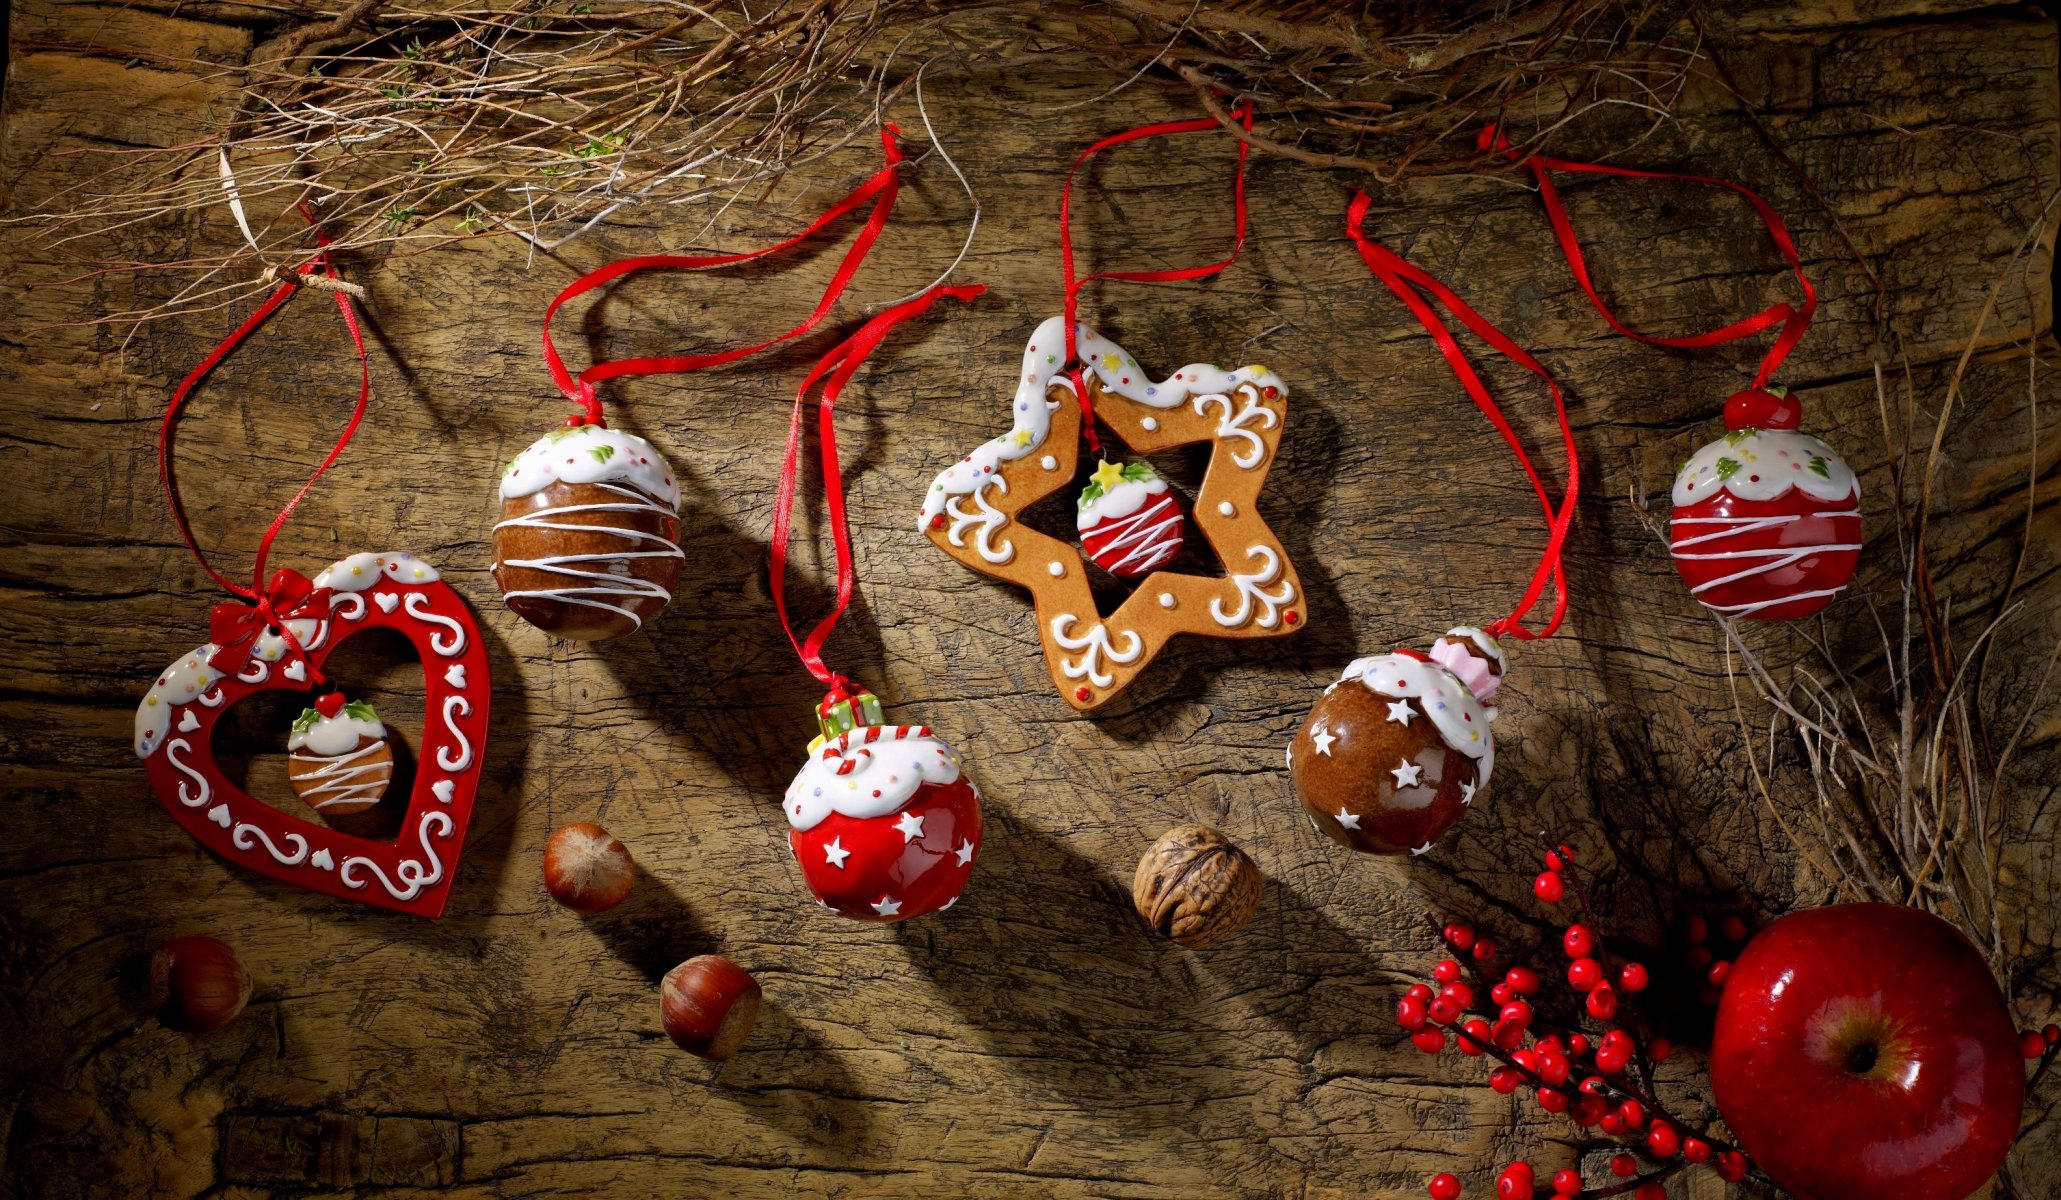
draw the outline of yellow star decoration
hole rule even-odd
[[[1011,443],[1019,447],[1029,446],[1033,435],[1029,429],[1015,431],[1010,437]]]
[[[949,508],[925,532],[932,544],[968,568],[1027,589],[1037,610],[1034,625],[1051,681],[1068,705],[1084,713],[1104,707],[1134,681],[1173,638],[1181,636],[1261,640],[1293,634],[1307,623],[1306,601],[1295,566],[1260,512],[1259,495],[1283,437],[1288,407],[1286,391],[1262,367],[1244,369],[1224,408],[1190,403],[1185,381],[1155,383],[1158,403],[1145,405],[1111,391],[1094,371],[1085,373],[1096,413],[1129,452],[1144,457],[1190,445],[1209,444],[1213,450],[1201,487],[1187,507],[1192,528],[1215,549],[1224,573],[1195,574],[1161,568],[1142,578],[1112,613],[1100,612],[1092,573],[1077,540],[1055,538],[1020,522],[1021,512],[1072,486],[1081,450],[1081,408],[1071,391],[1055,381],[1046,391],[1053,418],[1043,442],[997,465],[994,476],[1004,487],[982,490],[976,507]],[[1106,492],[1124,481],[1122,465],[1104,459],[1089,479]],[[1095,355],[1111,374],[1142,371],[1127,355]],[[1275,417],[1226,427],[1225,420],[1246,403]]]

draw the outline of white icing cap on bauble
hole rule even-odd
[[[347,704],[333,717],[326,716],[315,708],[306,709],[294,723],[288,742],[289,751],[307,750],[310,754],[332,757],[346,753],[356,748],[361,737],[377,740],[385,737],[384,727],[369,704],[360,701]]]
[[[1684,465],[1673,484],[1672,503],[1679,508],[1705,500],[1722,491],[1749,502],[1773,500],[1795,489],[1818,501],[1837,502],[1859,497],[1855,474],[1831,446],[1815,437],[1787,429],[1738,429],[1699,449]]]
[[[501,477],[498,496],[505,500],[529,495],[557,483],[629,486],[678,512],[681,497],[674,472],[661,453],[643,438],[599,425],[588,424],[554,429],[532,444],[512,461]]]
[[[1440,663],[1415,654],[1400,652],[1356,659],[1345,668],[1339,682],[1355,681],[1382,696],[1415,699],[1449,747],[1477,761],[1478,770],[1477,787],[1486,787],[1494,766],[1494,741],[1491,726],[1498,713],[1475,694],[1450,670]]]
[[[783,806],[792,828],[806,833],[834,811],[850,818],[861,819],[890,815],[909,801],[923,783],[950,784],[960,777],[958,756],[925,726],[860,726],[820,744],[789,786]]]

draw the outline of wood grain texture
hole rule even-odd
[[[1752,351],[1684,358],[1610,336],[1566,274],[1534,197],[1505,180],[1447,180],[1380,192],[1368,229],[1456,287],[1552,366],[1572,395],[1589,489],[1567,558],[1575,597],[1565,637],[1519,649],[1503,689],[1495,786],[1437,851],[1406,862],[1353,856],[1307,826],[1289,790],[1281,753],[1319,689],[1351,658],[1499,615],[1522,588],[1541,536],[1532,495],[1424,338],[1341,238],[1351,179],[1255,160],[1249,255],[1215,282],[1099,289],[1088,314],[1143,361],[1264,360],[1295,387],[1295,409],[1260,507],[1300,570],[1309,627],[1280,642],[1176,642],[1107,712],[1085,720],[1052,693],[1024,595],[946,560],[915,527],[921,488],[939,468],[1001,429],[1024,336],[1059,303],[1052,214],[1069,153],[1111,129],[1187,111],[1146,86],[1091,105],[1118,80],[1045,69],[929,81],[928,107],[986,206],[966,277],[992,286],[984,301],[903,328],[847,392],[841,424],[863,590],[831,661],[966,753],[992,822],[972,889],[950,913],[899,929],[836,921],[805,901],[776,804],[809,739],[817,691],[784,642],[765,591],[765,544],[789,394],[829,334],[745,368],[614,387],[610,410],[680,468],[688,565],[673,605],[646,635],[588,648],[549,642],[501,608],[487,568],[497,469],[564,414],[538,356],[537,316],[575,274],[621,254],[751,245],[791,228],[874,166],[858,149],[723,215],[637,208],[552,257],[497,240],[350,272],[370,290],[376,404],[356,444],[283,535],[274,562],[313,571],[345,551],[409,549],[435,562],[479,610],[495,668],[494,724],[475,822],[444,920],[429,923],[300,894],[207,857],[159,811],[128,745],[132,706],[157,669],[202,640],[213,592],[179,545],[155,488],[154,426],[172,384],[233,322],[228,312],[169,322],[132,341],[78,320],[156,302],[172,285],[147,274],[44,286],[75,268],[25,226],[0,226],[12,401],[0,423],[0,743],[7,838],[0,842],[0,1188],[23,1197],[586,1196],[1356,1197],[1418,1194],[1425,1174],[1525,1156],[1550,1169],[1571,1157],[1568,1128],[1489,1092],[1477,1063],[1421,1057],[1392,1022],[1394,995],[1429,963],[1426,908],[1492,918],[1523,945],[1529,839],[1556,828],[1612,871],[1611,906],[1635,937],[1686,908],[1779,907],[1817,894],[1748,783],[1718,636],[1633,508],[1716,430],[1720,399],[1751,376]],[[1874,368],[1883,322],[1903,331],[1920,394],[1938,396],[1990,288],[2061,181],[2054,25],[2030,11],[1930,0],[1820,0],[1713,17],[1712,40],[1772,141],[1717,87],[1700,90],[1637,161],[1748,180],[1788,216],[1826,304],[1784,376],[1862,475],[1869,539],[1856,594],[1895,594]],[[2025,581],[1994,686],[2022,694],[2061,624],[2050,247],[2042,243],[1997,295],[1937,478],[1936,569],[1959,610],[1991,605],[2021,554]],[[197,138],[220,82],[136,61],[139,49],[235,64],[273,13],[252,4],[97,4],[17,3],[0,162],[10,216],[85,178],[93,149]],[[179,460],[198,534],[235,575],[264,522],[327,447],[355,382],[332,307],[296,301],[197,397]],[[1629,321],[1677,333],[1758,309],[1786,285],[1750,214],[1691,186],[1564,180],[1597,275]],[[564,322],[559,344],[591,357],[677,352],[760,337],[806,310],[830,265],[831,241],[789,262],[720,277],[638,277]],[[1079,208],[1084,258],[1095,268],[1179,265],[1222,252],[1229,154],[1193,138],[1117,151]],[[1125,887],[1145,845],[1188,821],[1222,829],[1269,878],[1252,925],[1201,953],[1150,937]],[[2029,833],[2005,857],[2021,1019],[2045,1019],[2061,945],[2057,716],[2037,718],[2010,797]],[[161,938],[204,931],[235,943],[258,981],[249,1011],[220,1034],[188,1039],[136,1018],[126,971]],[[660,1030],[656,981],[679,960],[717,950],[765,985],[758,1029],[721,1068],[677,1053]],[[936,161],[922,163],[843,316],[926,283],[957,249],[968,206]],[[549,902],[537,866],[549,830],[572,819],[604,823],[641,864],[638,890],[621,909],[585,920]],[[331,669],[418,746],[421,674],[384,644],[332,656]],[[236,714],[252,791],[285,797],[284,708]],[[121,248],[144,260],[235,237],[226,212],[202,227],[140,225]],[[2013,1160],[2012,1195],[2061,1191],[2054,1125],[2043,1122]],[[1532,445],[1553,445],[1549,409],[1518,373],[1487,367]],[[1866,607],[1837,607],[1829,634],[1869,670]],[[812,516],[794,589],[824,589],[826,532]],[[1774,661],[1801,655],[1793,630],[1752,631]],[[1192,496],[1201,463],[1160,464]]]

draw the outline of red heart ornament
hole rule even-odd
[[[314,586],[332,591],[328,617],[287,621],[303,656],[276,630],[257,634],[247,663],[230,676],[209,665],[215,646],[203,645],[162,672],[137,710],[135,751],[144,760],[159,802],[188,833],[218,855],[262,874],[309,890],[434,919],[442,914],[472,814],[487,732],[490,689],[489,660],[470,609],[429,564],[406,553],[357,554],[338,561],[315,578]],[[382,842],[350,835],[264,805],[224,779],[213,753],[210,735],[221,715],[242,699],[266,690],[308,690],[310,662],[317,668],[347,635],[371,628],[395,629],[414,645],[424,668],[426,709],[414,788],[396,841]]]

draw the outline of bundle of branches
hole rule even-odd
[[[1836,898],[1917,905],[1959,924],[2005,980],[2023,966],[2008,935],[2007,852],[2027,845],[2044,803],[2013,803],[2012,784],[2053,789],[2052,780],[2027,779],[2019,756],[2044,738],[2061,644],[2039,645],[2053,615],[2025,601],[2026,569],[2039,504],[2038,349],[2019,347],[2026,367],[2028,462],[2019,548],[2000,589],[1957,602],[1940,584],[1934,565],[1955,556],[1934,543],[1935,486],[1967,404],[1963,385],[2002,287],[2046,288],[2026,252],[2053,237],[2053,199],[1997,281],[1941,394],[1927,395],[1895,350],[1899,340],[1888,330],[1873,373],[1889,470],[1894,540],[1874,539],[1897,553],[1895,584],[1886,597],[1862,595],[1873,637],[1842,638],[1822,619],[1808,638],[1811,657],[1791,670],[1773,670],[1735,622],[1719,616],[1735,687],[1742,674],[1762,706],[1757,715],[1741,704],[1754,789],[1810,869]],[[2012,669],[2003,680],[1991,675],[2006,660]]]
[[[1473,135],[1485,120],[1499,120],[1521,151],[1534,149],[1567,121],[1602,104],[1662,120],[1695,54],[1669,40],[1681,13],[1634,0],[1475,0],[1416,8],[1306,0],[1270,3],[1157,0],[586,0],[358,0],[287,23],[234,69],[187,58],[156,61],[226,86],[217,116],[190,140],[157,150],[87,148],[110,163],[30,214],[88,272],[154,270],[175,280],[152,308],[102,317],[118,324],[236,302],[306,255],[307,233],[293,209],[312,205],[339,253],[359,260],[423,251],[459,238],[512,233],[550,249],[629,205],[734,200],[869,133],[900,93],[932,69],[977,73],[1033,62],[1109,73],[1114,92],[1155,83],[1193,96],[1228,125],[1230,105],[1249,96],[1265,114],[1253,146],[1320,166],[1364,169],[1383,179],[1481,166]],[[217,216],[227,203],[244,241],[175,261],[139,263],[131,245],[153,223]]]

